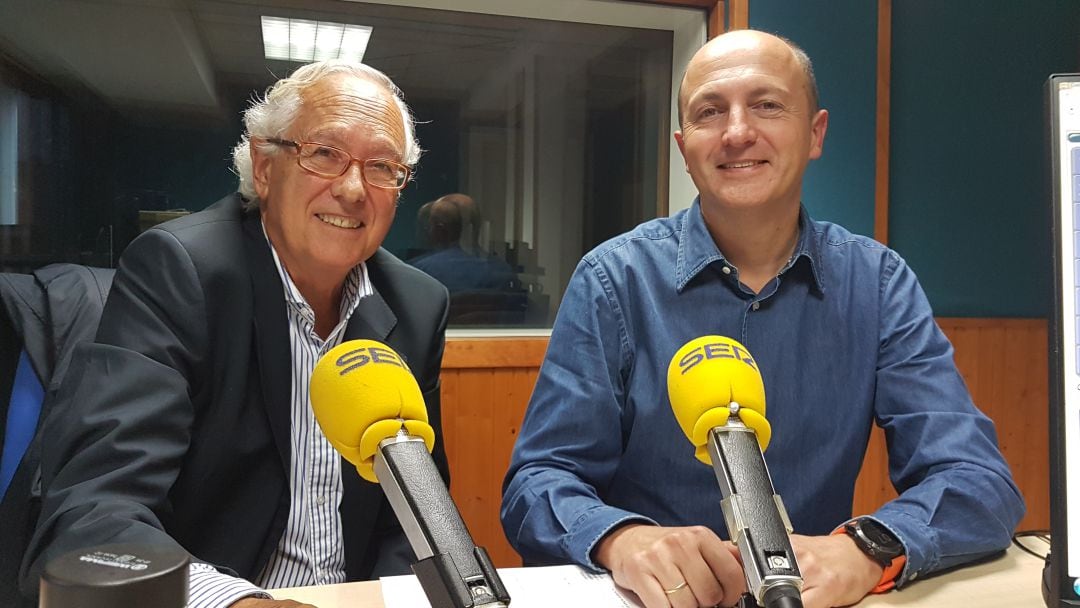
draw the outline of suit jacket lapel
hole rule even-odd
[[[392,518],[391,514],[381,512],[389,509],[378,486],[365,481],[358,475],[354,466],[342,457],[343,499],[339,507],[342,519],[342,531],[345,547],[347,580],[361,580],[371,574],[370,570],[378,556],[376,550],[381,544],[381,539],[373,538],[372,534],[377,526],[376,520],[386,516]],[[378,268],[381,249],[367,263],[367,268],[374,290],[372,294],[361,299],[351,317],[345,331],[344,340],[366,339],[384,342],[397,323],[397,317],[379,292],[383,281]]]
[[[378,291],[380,282],[377,270],[377,259],[383,251],[379,250],[367,263],[367,270],[374,289],[372,294],[361,299],[353,313],[346,328],[344,340],[360,339],[368,339],[383,342],[397,323],[396,316]]]
[[[263,396],[271,430],[285,471],[290,471],[290,439],[291,417],[289,396],[291,392],[291,353],[288,330],[288,319],[282,284],[268,244],[262,231],[260,215],[257,211],[244,218],[244,239],[252,283],[254,307],[255,341]]]

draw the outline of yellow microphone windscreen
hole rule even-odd
[[[401,357],[388,346],[373,340],[352,340],[341,344],[326,353],[315,366],[310,383],[310,400],[314,415],[328,440],[358,471],[363,478],[378,483],[373,467],[379,441],[395,436],[403,426],[411,435],[423,438],[430,452],[434,444],[434,433],[429,423],[422,393],[414,377]]]
[[[762,450],[766,449],[771,436],[771,429],[765,417],[765,392],[760,372],[755,361],[745,347],[733,339],[722,336],[703,336],[690,341],[678,350],[672,358],[667,375],[669,400],[676,418],[684,433],[695,447],[695,456],[704,463],[712,464],[707,447],[708,432],[713,428],[726,425],[730,414],[730,404],[735,401],[740,407],[738,415],[743,424],[755,431]]]

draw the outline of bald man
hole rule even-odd
[[[834,224],[812,220],[801,203],[802,178],[809,162],[821,156],[829,115],[820,107],[810,59],[791,42],[756,31],[735,31],[710,40],[690,61],[679,94],[680,129],[674,135],[699,195],[688,210],[645,223],[585,255],[569,283],[505,481],[502,520],[510,541],[529,563],[575,563],[612,574],[618,584],[635,592],[648,607],[732,606],[747,588],[736,548],[727,541],[715,474],[698,462],[674,418],[666,392],[666,368],[674,353],[691,338],[713,334],[732,336],[752,351],[764,379],[773,439],[765,456],[776,488],[785,501],[796,533],[791,540],[804,578],[803,598],[806,608],[850,605],[874,590],[882,591],[1005,548],[1025,506],[998,448],[993,424],[976,409],[954,364],[950,348],[912,271],[894,251]],[[872,426],[884,427],[889,447],[891,478],[900,496],[871,513],[852,518],[852,494]]]

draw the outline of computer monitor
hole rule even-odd
[[[1050,76],[1047,90],[1050,128],[1053,208],[1054,309],[1049,322],[1050,416],[1051,553],[1044,576],[1044,597],[1049,607],[1080,606],[1080,73]]]

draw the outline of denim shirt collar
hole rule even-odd
[[[696,197],[690,208],[684,213],[677,227],[679,235],[678,253],[675,271],[675,287],[678,292],[682,292],[686,285],[706,268],[717,261],[727,263],[726,259],[717,246],[706,226],[701,208],[700,197]],[[824,295],[825,289],[821,274],[822,260],[819,249],[819,243],[812,233],[810,216],[804,206],[800,205],[799,224],[799,235],[794,253],[788,263],[780,270],[783,274],[800,260],[804,257],[809,265],[815,286],[820,293]]]

